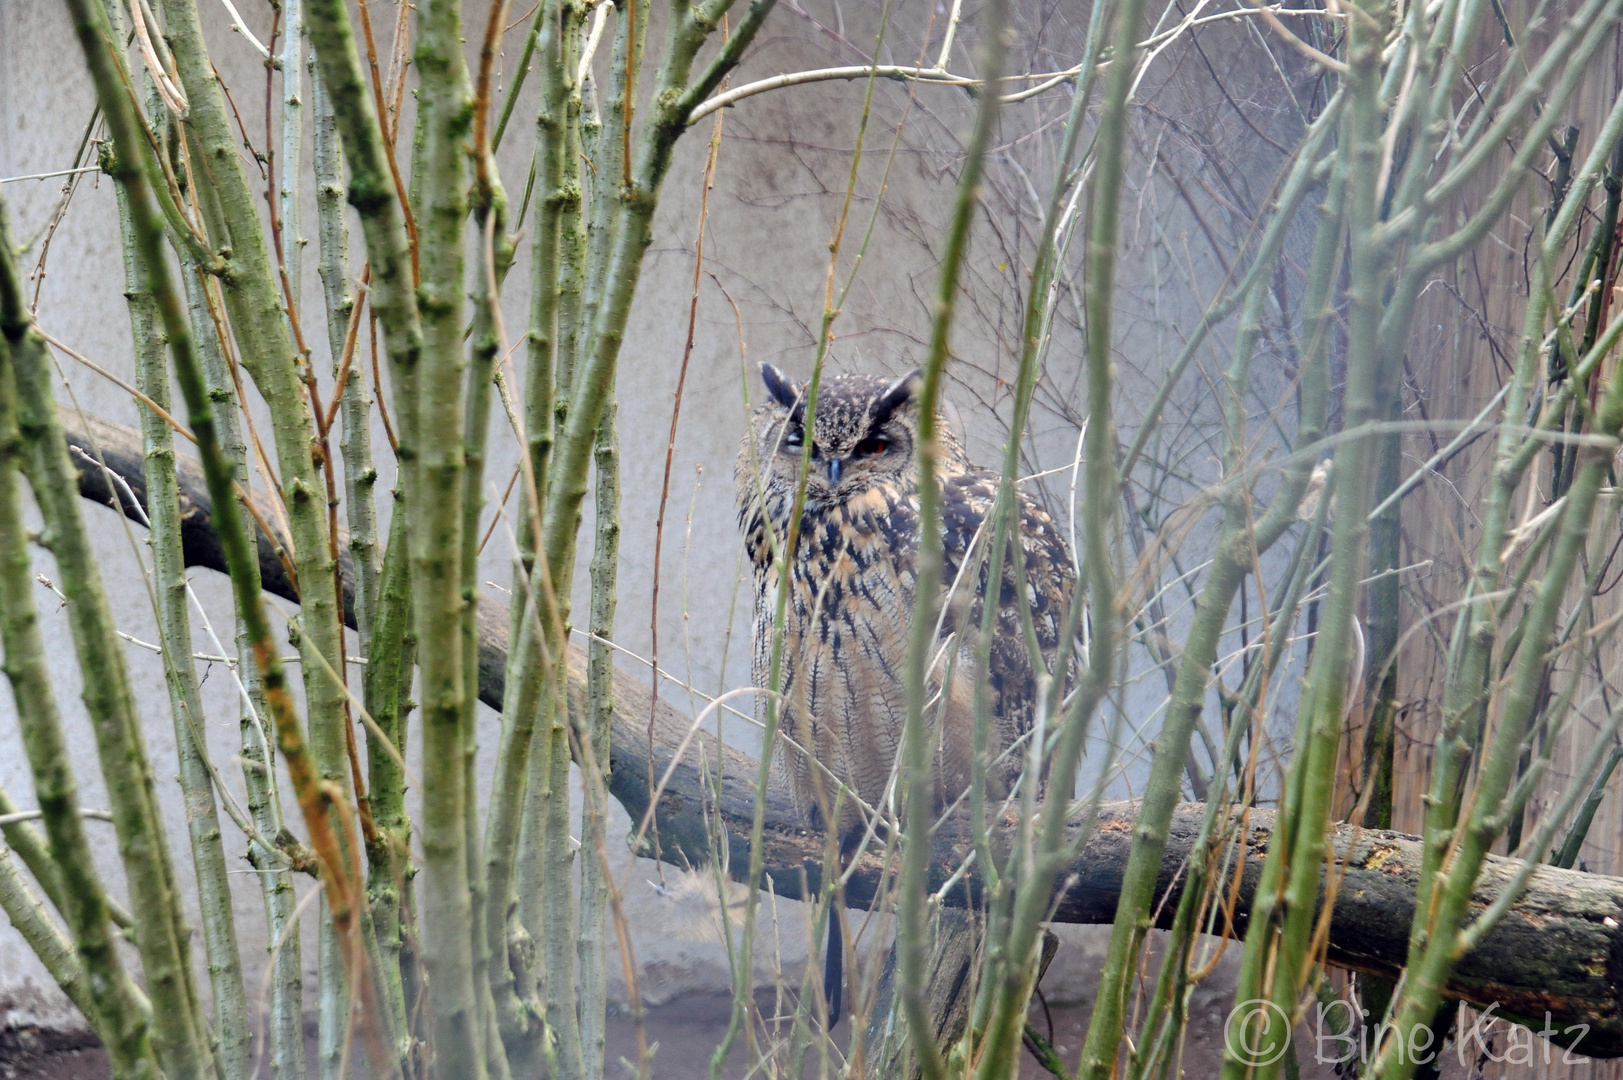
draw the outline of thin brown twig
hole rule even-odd
[[[203,278],[204,296],[230,373],[238,407],[247,429],[255,460],[255,465],[266,487],[276,495],[272,505],[282,527],[281,537],[291,544],[291,527],[286,515],[286,498],[277,474],[272,468],[251,411],[248,407],[240,366],[233,339],[226,329],[226,322],[223,310],[223,297],[214,291],[221,288],[218,279]]]
[[[653,773],[655,721],[659,700],[660,680],[658,671],[659,629],[658,622],[663,534],[676,439],[689,364],[694,345],[697,308],[703,268],[704,242],[710,193],[713,186],[721,140],[723,113],[718,112],[715,118],[701,190],[688,326],[675,389],[664,463],[661,492],[656,514],[650,611],[651,696],[648,729],[650,791],[655,783]],[[659,851],[657,825],[653,834],[654,850]]]
[[[623,168],[623,186],[628,190],[632,190],[632,175],[631,134],[636,102],[637,44],[636,0],[623,5],[626,19],[626,42],[624,110],[621,126],[622,136],[621,160]]]
[[[41,292],[46,273],[46,265],[51,244],[57,229],[64,218],[80,178],[83,174],[80,170],[84,163],[87,150],[94,144],[92,137],[101,115],[99,106],[92,111],[92,115],[83,132],[70,169],[59,194],[58,201],[44,230],[39,255],[29,279],[34,282],[34,289],[29,308],[30,314],[36,316]]]
[[[354,297],[338,372],[335,378],[335,386],[321,430],[329,430],[334,422],[346,388],[358,339],[359,326],[369,287],[370,265],[369,260],[361,274]]]
[[[402,212],[412,256],[414,286],[421,282],[418,248],[418,233],[407,189],[401,177],[397,161],[395,136],[397,132],[396,126],[389,122],[390,113],[386,107],[381,75],[377,58],[377,51],[367,4],[364,0],[357,5],[363,32],[375,106],[380,122],[391,176]],[[399,84],[404,85],[404,69],[400,72]]]
[[[232,113],[244,146],[259,167],[263,177],[267,159],[265,155],[253,147],[245,122],[235,102],[228,85],[215,67],[211,63],[211,68]]]
[[[379,835],[371,812],[370,797],[366,787],[359,757],[354,723],[352,719],[345,723],[346,747],[360,824],[368,849],[375,849],[379,842]],[[346,713],[349,709],[350,697],[346,694]]]
[[[159,167],[169,199],[189,232],[194,245],[206,251],[208,247],[206,231],[196,222],[186,218],[183,211],[186,201],[182,194],[179,182],[173,171],[173,165],[160,143],[152,124],[143,121],[138,126]],[[119,73],[136,118],[144,117],[139,96],[130,82],[128,72],[121,68]],[[188,185],[191,189],[195,200],[196,185],[192,182],[189,171],[189,158],[185,158],[185,140],[181,139],[181,150],[184,161],[188,162]]]
[[[207,244],[206,225],[199,198],[199,186],[196,182],[188,141],[184,137],[176,140],[176,148],[186,180],[186,188],[184,194],[177,187],[174,192],[177,199],[177,205],[184,209],[189,201],[192,218],[195,223],[195,232],[202,243]]]
[[[521,16],[504,26],[501,32],[503,36],[519,26],[529,21],[531,17],[540,6],[539,1]]]
[[[197,441],[194,435],[172,415],[150,397],[65,344],[41,328],[35,323],[36,328],[47,343],[120,388],[149,409],[179,434],[195,445]]]
[[[505,372],[509,365],[509,360],[505,355],[501,362],[495,365],[493,377],[506,415],[520,447],[529,446],[526,431],[522,418],[517,411]],[[527,454],[519,453],[519,466],[525,482],[530,521],[528,523],[535,538],[535,548],[538,553],[544,553],[544,548],[540,543],[542,531],[539,509],[538,482]],[[547,559],[538,557],[536,565],[541,574],[544,596],[555,615],[556,611]]]
[[[175,82],[158,57],[142,9],[143,5],[137,2],[130,4],[131,22],[139,47],[138,51],[153,80],[153,84],[167,107],[178,117],[184,116],[190,106],[183,89]]]
[[[478,73],[475,90],[473,127],[474,161],[476,173],[476,188],[488,201],[493,184],[492,168],[494,163],[489,140],[489,118],[495,61],[503,32],[502,27],[506,9],[506,0],[493,0],[489,9],[485,34],[481,47]]]
[[[399,442],[389,417],[382,386],[377,337],[377,317],[375,311],[369,312],[369,327],[371,362],[374,387],[374,395],[386,436],[397,460],[399,456]]]
[[[405,73],[409,58],[410,34],[410,23],[409,14],[413,6],[405,0],[397,0],[397,19],[386,92],[389,102],[388,127],[391,153],[394,140],[398,137],[399,122],[405,84]]]
[[[273,530],[249,492],[238,483],[236,490],[238,500],[253,518],[263,534],[272,540],[275,553],[295,594],[302,596],[296,571],[287,548],[286,534]]]
[[[478,547],[477,554],[482,554],[497,525],[519,477],[521,472],[520,466],[515,466],[497,507],[497,512],[493,514],[492,519]]]

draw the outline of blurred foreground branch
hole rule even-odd
[[[1455,968],[1446,993],[1529,1026],[1589,1057],[1623,1057],[1623,879],[1541,866],[1509,913]],[[1338,824],[1333,847],[1339,872],[1326,952],[1331,963],[1368,973],[1395,977],[1405,961],[1422,855],[1422,842],[1408,835]],[[747,839],[753,815],[757,762],[702,732],[694,735],[660,799],[658,819],[663,859],[699,865],[710,858],[703,804],[710,796],[701,768],[721,765],[720,812],[728,834],[730,865],[740,872],[750,864]],[[644,718],[650,714],[649,692],[633,679],[615,681],[609,791],[637,821],[650,803],[649,776],[662,777],[692,727],[692,720],[662,703],[657,706],[652,768]],[[1136,819],[1136,802],[1105,803],[1054,904],[1055,922],[1100,924],[1112,922]],[[63,424],[78,468],[80,495],[141,519],[126,492],[145,500],[140,432],[94,417],[64,413]],[[786,790],[775,787],[766,793],[765,870],[780,897],[818,896],[824,840],[800,825]],[[201,471],[191,458],[178,459],[184,562],[224,572],[224,557],[211,523],[211,504]],[[1171,924],[1205,807],[1186,803],[1177,809],[1158,878],[1154,910],[1160,925]],[[491,708],[501,708],[508,641],[507,608],[482,598],[479,610],[479,695]],[[1230,936],[1242,936],[1274,823],[1273,812],[1254,808],[1249,815],[1242,874]],[[968,837],[944,832],[936,840],[929,887],[939,891],[973,849]],[[297,602],[276,541],[260,531],[257,540],[264,590]],[[874,900],[884,868],[881,854],[868,853],[855,866],[844,890],[849,903],[860,907]],[[1515,874],[1521,861],[1489,856],[1474,895],[1472,918],[1494,900]],[[972,865],[944,895],[948,905],[963,905],[979,896],[979,874]],[[584,701],[585,650],[572,646],[569,664],[571,708]],[[992,847],[1005,851],[1018,826],[1011,815],[993,825]],[[352,574],[343,544],[344,613],[352,625]],[[256,516],[261,523],[275,520],[267,505]],[[117,477],[111,484],[95,461]]]

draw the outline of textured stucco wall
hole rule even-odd
[[[709,693],[748,682],[748,595],[740,593],[731,468],[744,413],[744,364],[767,359],[801,375],[809,366],[823,302],[829,239],[841,206],[864,88],[860,82],[824,84],[757,98],[728,113],[710,216],[692,356],[671,476],[659,619],[660,665]],[[942,228],[969,119],[968,100],[958,91],[879,85],[839,278],[871,218],[874,232],[836,328],[834,362],[841,367],[902,371],[923,357]],[[624,502],[618,638],[632,653],[648,654],[654,528],[675,384],[685,336],[708,121],[681,144],[665,192],[622,355],[619,404]],[[987,183],[988,213],[978,224],[955,346],[957,413],[976,457],[993,462],[1002,444],[1019,311],[1012,287],[1029,255],[1035,207],[1052,174],[1052,124],[1067,102],[1053,97],[1011,112]],[[0,177],[65,168],[90,116],[91,92],[64,10],[48,0],[0,0]],[[1131,395],[1145,389],[1222,272],[1193,236],[1198,223],[1135,163],[1126,220],[1121,342],[1124,385]],[[52,242],[38,313],[46,328],[124,378],[132,377],[113,192],[106,177],[85,176]],[[687,988],[724,986],[725,967],[707,894],[667,867],[663,891],[654,866],[620,858],[646,998],[656,1001]],[[813,4],[802,12],[782,8],[746,65],[745,77],[853,61],[873,38],[876,6]],[[1048,383],[1033,422],[1032,472],[1070,462],[1083,398],[1074,332],[1057,326]],[[87,507],[122,630],[148,642],[156,635],[138,564],[145,535],[107,510]],[[13,931],[0,924],[0,1025],[65,1021],[69,1008]],[[64,617],[43,586],[38,593],[61,700],[75,747],[85,805],[105,805]],[[173,783],[173,742],[158,657],[133,645],[128,651],[177,856],[185,854],[184,822]],[[221,4],[201,0],[213,52],[257,143],[261,143],[265,74],[255,54],[230,31]],[[1047,20],[1022,18],[1019,49],[1033,70],[1071,63],[1087,14],[1061,8]],[[262,907],[237,837],[227,841],[252,993],[262,989]],[[228,673],[215,666],[204,681],[208,737],[216,762],[235,776],[236,710]],[[59,400],[126,423],[136,423],[135,407],[116,386],[71,366]],[[1201,120],[1208,138],[1237,126],[1215,98],[1163,78],[1147,80],[1142,95]],[[17,234],[32,241],[50,218],[62,180],[5,184]],[[9,692],[0,693],[0,784],[26,806],[32,797]],[[884,47],[888,60],[911,63],[935,5],[901,0]],[[314,262],[314,203],[306,191],[304,311],[320,370],[327,371]],[[231,625],[226,580],[198,571],[194,585],[216,628]],[[521,190],[530,142],[517,120],[500,159],[511,192]],[[800,905],[779,903],[785,963],[799,963],[807,929]],[[524,327],[529,257],[522,246],[505,303],[508,328]],[[512,549],[500,530],[484,555],[483,578],[505,585]],[[115,893],[122,887],[111,827],[91,825],[102,868]],[[498,489],[513,468],[512,441],[501,428],[486,478]],[[1270,69],[1236,62],[1231,77],[1265,97]],[[481,776],[489,776],[495,717],[483,709]],[[727,738],[754,751],[759,741],[747,723],[729,721]],[[1207,406],[1199,386],[1173,404],[1197,418]],[[1141,159],[1160,151],[1154,130],[1134,133]],[[243,14],[261,30],[270,20],[264,4],[249,2]],[[669,682],[661,694],[684,709],[695,699]],[[1197,296],[1174,283],[1180,274],[1208,281]],[[627,660],[619,677],[645,680],[648,668]],[[1292,118],[1282,109],[1259,122],[1288,129]],[[952,66],[969,71],[967,47],[959,45]],[[1274,163],[1256,164],[1259,196]],[[1068,479],[1048,479],[1063,507]],[[611,837],[630,828],[617,806]],[[1151,685],[1143,700],[1146,717],[1160,696]],[[198,625],[198,651],[216,651]],[[585,557],[575,595],[584,607]],[[54,572],[42,553],[38,572]]]

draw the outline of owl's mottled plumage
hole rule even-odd
[[[904,672],[916,596],[916,560],[920,542],[917,462],[918,372],[895,380],[857,373],[823,378],[816,403],[810,475],[796,549],[785,561],[792,572],[780,670],[784,733],[868,804],[881,805],[900,746],[906,711]],[[994,506],[999,476],[969,463],[956,439],[946,436],[937,472],[942,491],[945,600],[940,649],[930,685],[935,694],[951,667],[944,707],[931,707],[937,805],[952,804],[971,784],[975,679],[989,682],[994,728],[992,758],[1032,729],[1038,689],[1021,613],[1026,605],[1045,666],[1052,670],[1074,582],[1071,560],[1055,522],[1021,492],[1019,544],[1026,604],[1019,603],[1013,550],[1005,563],[989,669],[975,672],[974,641],[983,612],[992,529],[981,527]],[[736,467],[739,512],[755,586],[753,677],[757,686],[768,687],[780,564],[775,552],[786,540],[805,436],[805,388],[763,364],[769,400],[754,412]],[[814,825],[834,803],[836,789],[805,755],[780,743],[780,763],[791,779],[798,807]],[[995,764],[989,774],[989,798],[1011,791],[1026,756],[1022,748]],[[857,819],[848,801],[837,825],[843,833]]]

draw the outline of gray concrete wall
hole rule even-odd
[[[758,97],[727,113],[707,236],[690,368],[671,473],[659,611],[660,666],[706,694],[748,683],[748,596],[742,592],[730,472],[756,361],[769,360],[801,375],[810,367],[824,298],[829,238],[839,216],[861,111],[863,83],[829,83]],[[1202,185],[1217,182],[1203,156],[1218,148],[1259,206],[1280,155],[1249,153],[1256,141],[1208,78],[1182,75],[1184,51],[1160,60],[1143,82],[1125,216],[1119,357],[1127,423],[1225,272],[1202,231],[1243,232],[1243,215],[1196,191],[1210,219],[1194,217],[1160,164],[1176,162]],[[837,277],[843,283],[871,219],[874,228],[835,330],[835,367],[900,372],[923,359],[944,224],[970,119],[970,100],[958,90],[879,84]],[[619,399],[624,500],[618,639],[632,654],[649,654],[654,531],[674,389],[685,340],[708,121],[678,147],[622,354]],[[974,457],[995,463],[1005,436],[1024,279],[1069,95],[1061,88],[1008,111],[966,270],[950,392]],[[52,171],[68,165],[91,111],[92,94],[62,6],[43,0],[0,0],[0,178]],[[112,184],[95,174],[84,176],[52,240],[37,313],[43,326],[118,375],[132,378]],[[656,867],[625,855],[616,860],[628,898],[646,1000],[725,985],[726,968],[709,894],[666,867],[663,890]],[[735,83],[781,71],[861,62],[875,39],[877,3],[781,5]],[[1027,454],[1032,473],[1071,463],[1084,401],[1074,288],[1062,300]],[[1210,30],[1206,47],[1257,125],[1288,144],[1299,129],[1274,62],[1243,30]],[[106,509],[87,508],[123,631],[150,642],[156,634],[139,567],[145,536]],[[0,1025],[67,1022],[71,1010],[10,928],[0,925]],[[86,806],[105,805],[64,617],[43,586],[38,593]],[[1079,55],[1087,12],[1082,5],[1021,4],[1014,64],[1035,72],[1065,67]],[[128,652],[177,855],[186,849],[159,658],[132,644]],[[215,58],[258,144],[263,142],[264,70],[215,0],[200,0]],[[1186,486],[1211,477],[1209,368],[1172,401],[1189,448]],[[881,52],[887,62],[915,63],[927,38],[938,44],[945,11],[923,0],[898,0]],[[259,898],[239,838],[227,839],[250,986],[259,989],[265,947]],[[204,667],[208,743],[235,786],[236,707],[227,671]],[[117,387],[70,363],[60,402],[133,425],[136,407]],[[49,221],[63,180],[7,182],[4,189],[18,233],[32,242]],[[32,797],[9,693],[0,693],[0,784],[26,806]],[[1146,729],[1115,789],[1132,791],[1161,697],[1158,678],[1133,683],[1127,720]],[[780,902],[782,962],[792,972],[804,956],[805,916],[799,905]],[[306,192],[305,325],[320,327],[320,287],[314,271],[314,203]],[[510,193],[521,191],[531,139],[517,119],[500,157]],[[225,579],[197,571],[193,583],[216,628],[231,624]],[[504,304],[509,329],[525,327],[529,254],[523,247]],[[512,549],[500,528],[483,556],[482,577],[505,586]],[[122,890],[111,826],[91,825],[100,864],[113,891]],[[513,443],[500,428],[487,479],[498,489],[513,468]],[[1055,510],[1070,515],[1068,468],[1042,479]],[[488,778],[496,717],[483,710],[481,775]],[[752,751],[759,739],[749,724],[729,719],[726,737]],[[1283,360],[1273,357],[1259,409],[1284,385]],[[969,72],[973,29],[965,27],[950,66]],[[661,695],[684,709],[700,707],[684,687],[667,681]],[[250,0],[241,10],[260,33],[270,24],[266,5]],[[647,679],[647,666],[623,657],[619,678]],[[328,370],[320,332],[312,332],[318,371]],[[515,63],[521,37],[509,36],[507,64]],[[630,828],[617,806],[612,837]],[[766,957],[759,973],[767,978],[780,958]],[[217,651],[198,627],[200,652]],[[575,596],[586,597],[583,559]],[[42,552],[38,572],[54,573]]]

